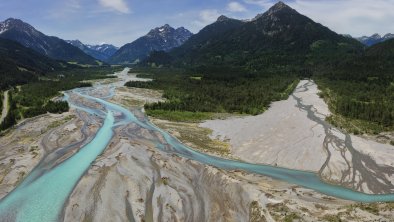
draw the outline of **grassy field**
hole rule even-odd
[[[181,141],[183,143],[195,149],[200,151],[205,152],[216,154],[222,156],[226,156],[230,154],[230,145],[226,141],[222,141],[215,139],[210,138],[212,130],[204,128],[198,126],[198,123],[183,122],[162,120],[153,118],[152,122],[159,127],[165,130]]]
[[[148,115],[156,118],[161,119],[172,121],[183,122],[200,122],[203,120],[211,119],[215,116],[214,115],[213,113],[203,112],[199,112],[181,111],[177,111],[157,110],[149,110],[149,109],[145,111]]]

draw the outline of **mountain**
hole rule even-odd
[[[264,13],[257,16],[253,19],[248,21],[240,21],[222,16],[214,23],[204,28],[192,37],[181,46],[171,51],[170,54],[177,60],[178,64],[211,65],[218,65],[223,64],[235,66],[239,65],[246,67],[250,70],[258,70],[272,66],[289,66],[290,63],[296,63],[301,64],[305,63],[311,53],[321,55],[323,50],[319,50],[323,47],[331,52],[334,59],[337,48],[347,48],[341,51],[351,52],[361,50],[363,46],[355,40],[338,34],[330,30],[326,27],[306,17],[282,2],[279,2]]]
[[[146,35],[138,39],[131,43],[129,43],[120,48],[109,60],[109,62],[114,63],[131,63],[142,60],[148,56],[152,51],[168,51],[183,44],[184,42],[192,36],[192,33],[186,29],[182,27],[175,29],[167,24],[166,25],[153,29]]]
[[[115,53],[119,48],[110,44],[92,45],[86,45],[81,42],[78,40],[67,40],[65,41],[80,49],[85,53],[99,60],[103,61],[107,61],[111,56],[115,54]]]
[[[387,40],[376,44],[372,46],[367,49],[365,55],[369,57],[374,57],[378,58],[379,61],[382,61],[382,63],[390,64],[393,63],[394,55],[394,39],[389,39]]]
[[[0,23],[0,38],[12,40],[18,42],[24,46],[32,49],[42,54],[54,59],[67,61],[68,62],[74,62],[83,64],[97,65],[96,59],[86,54],[78,48],[71,45],[59,38],[45,35],[37,30],[32,26],[18,19],[10,18]]]
[[[383,36],[383,37],[376,33],[376,34],[373,35],[368,37],[369,36],[365,36],[357,38],[356,39],[362,43],[367,46],[371,46],[376,44],[379,43],[383,42],[387,40],[392,39],[394,38],[394,34],[389,33]]]
[[[116,51],[120,48],[110,44],[102,44],[98,45],[87,45],[87,47],[98,52],[99,52],[106,57],[105,61],[106,60],[116,53]]]
[[[202,29],[199,33],[192,36],[180,47],[175,48],[170,52],[177,57],[182,57],[186,55],[192,60],[202,54],[206,51],[210,51],[210,47],[212,47],[212,45],[219,44],[224,34],[225,36],[228,32],[231,33],[231,30],[235,30],[241,27],[245,22],[227,17],[222,15],[214,23],[209,25]]]
[[[0,38],[0,90],[1,90],[7,87],[26,83],[49,71],[60,70],[71,65],[65,62],[53,60],[31,49],[27,48],[16,42],[9,40]]]

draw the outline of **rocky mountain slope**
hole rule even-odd
[[[392,39],[394,38],[394,34],[389,33],[383,36],[380,35],[376,33],[377,34],[375,34],[371,36],[364,36],[357,38],[356,39],[362,43],[367,46],[371,46],[376,44],[379,43],[383,42],[387,40]]]
[[[92,45],[84,44],[81,41],[77,40],[68,40],[65,42],[67,42],[80,49],[87,54],[99,60],[103,61],[107,61],[111,56],[115,54],[115,53],[119,48],[113,45],[109,44]]]
[[[31,49],[25,47],[16,42],[9,40],[0,38],[0,90],[7,88],[9,86],[13,86],[19,84],[24,84],[28,82],[37,78],[41,74],[51,71],[63,69],[65,67],[70,66],[64,62],[54,60],[42,55]]]
[[[186,29],[182,27],[175,29],[167,24],[166,25],[153,29],[146,35],[138,39],[131,43],[129,43],[120,48],[109,60],[109,62],[114,63],[131,63],[142,60],[148,56],[152,51],[168,51],[183,44],[186,40],[192,36],[192,33]]]
[[[53,59],[62,60],[69,62],[73,62],[83,64],[97,65],[96,59],[86,54],[78,48],[71,45],[59,38],[51,36],[48,36],[37,30],[32,26],[18,19],[10,18],[0,23],[0,38],[12,40],[18,42],[24,46],[32,49],[41,54],[49,57]]]

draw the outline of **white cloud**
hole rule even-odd
[[[241,4],[238,2],[230,2],[227,6],[227,10],[231,12],[243,12],[247,11],[245,7]]]
[[[80,1],[78,0],[69,0],[68,2],[67,0],[66,7],[74,9],[80,9],[81,7]]]
[[[102,6],[121,13],[130,13],[130,10],[125,0],[99,0],[99,2]]]
[[[205,26],[216,21],[220,14],[217,9],[207,9],[199,12],[198,20],[194,21],[193,23],[198,26],[201,27]]]
[[[262,8],[267,9],[272,6],[275,2],[274,2],[271,0],[244,0],[245,3],[250,4],[261,6]]]
[[[207,9],[209,10],[204,10],[200,12],[200,17],[203,22],[208,23],[213,22],[220,16],[219,12],[215,9]]]
[[[285,3],[297,10],[297,11],[326,26],[338,33],[345,34],[350,34],[354,36],[370,35],[376,33],[385,34],[389,32],[394,32],[394,0],[374,0],[373,3],[369,0],[332,0],[328,1],[324,0],[286,0]],[[245,4],[250,4],[260,6],[265,11],[276,3],[276,0],[243,0]]]
[[[370,0],[339,0],[323,1],[301,0],[297,0],[288,4],[301,13],[339,33],[350,34],[354,36],[369,35],[376,33],[385,34],[385,33],[394,31],[394,13],[393,15],[394,7],[394,0],[374,0],[373,5]]]

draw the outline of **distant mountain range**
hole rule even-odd
[[[152,51],[168,51],[183,44],[183,43],[193,35],[190,31],[182,27],[175,29],[167,24],[163,26],[153,29],[146,35],[136,40],[121,47],[108,61],[111,63],[133,63],[142,60],[148,56]]]
[[[94,45],[90,45],[84,44],[78,40],[67,40],[65,41],[80,49],[87,54],[99,60],[103,61],[107,61],[111,56],[115,54],[115,53],[119,48],[113,45],[109,44]]]
[[[207,26],[195,35],[183,27],[175,29],[168,24],[153,29],[146,35],[119,48],[109,44],[95,45],[84,44],[78,40],[63,40],[59,38],[45,35],[37,30],[32,26],[18,19],[10,18],[0,23],[0,38],[12,40],[41,54],[56,60],[94,65],[99,64],[98,60],[115,64],[127,64],[145,60],[153,63],[157,58],[162,62],[184,64],[226,64],[247,66],[251,69],[278,63],[283,63],[296,57],[305,60],[312,58],[316,58],[315,54],[325,51],[336,52],[354,52],[362,48],[358,41],[368,46],[394,38],[394,34],[387,34],[383,37],[377,34],[370,37],[363,36],[356,41],[349,36],[339,35],[320,24],[313,21],[280,1],[264,13],[259,14],[251,20],[239,20],[221,16],[213,23]],[[147,57],[153,52],[152,57]],[[331,55],[333,58],[338,55]]]
[[[376,44],[379,43],[383,42],[390,39],[394,39],[394,34],[389,33],[383,36],[380,35],[376,33],[376,34],[373,35],[368,37],[369,36],[365,36],[357,38],[356,39],[362,43],[367,46],[371,46]]]
[[[34,27],[18,19],[10,18],[0,23],[0,38],[12,40],[17,42],[28,48],[30,48],[41,54],[49,57],[54,59],[83,64],[97,65],[96,59],[86,54],[78,48],[69,44],[65,41],[59,38],[51,36],[48,36],[35,29]]]

